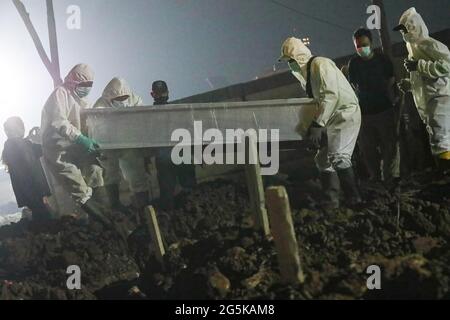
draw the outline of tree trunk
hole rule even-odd
[[[23,3],[19,0],[12,0],[24,23],[34,43],[40,57],[46,68],[50,74],[53,80],[55,86],[59,85],[62,82],[60,77],[59,70],[59,62],[57,68],[49,58],[46,52],[38,35],[36,30],[33,25],[29,15]],[[53,26],[51,27],[49,23],[49,30],[52,27],[55,31],[50,33],[50,43],[51,47],[57,45],[56,38],[56,30],[54,26],[54,22],[53,6],[50,0],[51,7],[50,11],[48,6],[48,12],[52,13],[53,17],[49,17],[49,22],[52,20]],[[53,54],[57,55],[57,48],[56,51],[53,47],[52,56]],[[49,1],[47,1],[47,5],[49,6]],[[60,59],[56,58],[56,62]]]
[[[59,56],[57,36],[55,18],[53,4],[53,0],[46,0],[47,8],[48,29],[49,33],[49,37],[50,51],[52,66],[52,77],[54,81],[54,86],[56,87],[62,84],[62,80],[60,74],[60,69]]]

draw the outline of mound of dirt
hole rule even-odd
[[[62,220],[43,225],[23,221],[17,224],[0,228],[0,277],[3,281],[0,299],[90,299],[95,298],[94,293],[98,290],[119,281],[135,279],[139,276],[139,268],[130,255],[127,247],[115,232],[103,229],[102,225],[92,221],[87,227],[71,218],[66,218]],[[68,290],[67,281],[70,275],[67,271],[67,267],[77,265],[81,271],[82,290]]]
[[[245,184],[225,181],[205,183],[177,197],[176,209],[168,212],[158,211],[158,218],[167,249],[163,268],[153,257],[151,240],[144,226],[139,227],[129,236],[127,246],[112,230],[106,230],[94,222],[86,227],[69,218],[43,226],[23,222],[0,229],[0,290],[2,299],[28,299],[32,298],[61,299],[128,298],[172,299],[348,299],[411,298],[450,299],[450,178],[434,182],[426,173],[404,182],[400,193],[389,192],[381,186],[363,185],[361,189],[367,202],[362,210],[341,209],[334,212],[324,212],[317,209],[320,198],[320,186],[317,180],[301,181],[290,181],[286,186],[291,199],[293,215],[306,280],[302,286],[292,287],[281,283],[273,240],[264,238],[254,227]],[[66,283],[68,276],[65,271],[69,265],[78,265],[82,271],[82,290],[67,290]],[[372,265],[380,266],[382,274],[381,290],[367,290],[367,268]],[[132,225],[124,214],[114,213],[116,221],[132,230]]]

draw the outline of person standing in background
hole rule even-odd
[[[172,209],[174,206],[174,198],[177,180],[184,189],[191,189],[195,184],[195,165],[176,165],[172,162],[171,155],[171,147],[167,148],[161,148],[157,151],[156,160],[156,164],[160,193],[160,201],[159,206],[163,209]],[[152,85],[152,89],[151,96],[153,97],[155,106],[162,106],[168,104],[169,98],[169,90],[166,82],[160,80],[154,82]]]
[[[10,176],[13,189],[16,199],[19,208],[26,207],[32,211],[32,219],[35,221],[45,221],[51,219],[52,216],[45,202],[45,198],[50,197],[50,190],[39,159],[42,155],[42,149],[40,145],[34,143],[29,140],[24,138],[25,132],[25,127],[23,121],[18,117],[10,117],[4,124],[4,130],[8,138],[5,143],[2,155],[2,159]]]
[[[376,52],[373,48],[373,40],[371,30],[361,28],[354,33],[353,38],[357,55],[351,59],[348,66],[349,80],[358,96],[362,114],[362,121],[358,144],[364,162],[369,175],[369,180],[378,181],[384,180],[385,183],[390,183],[400,178],[400,162],[396,128],[397,116],[394,106],[396,102],[394,69],[393,64],[389,57],[381,53]]]

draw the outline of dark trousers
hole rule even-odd
[[[400,177],[400,164],[399,149],[397,141],[396,126],[396,121],[397,117],[393,108],[386,111],[373,115],[363,115],[361,128],[358,143],[364,163],[369,174],[370,179],[375,180],[381,180],[383,176],[386,181]]]
[[[156,155],[156,166],[158,174],[158,179],[160,191],[160,198],[162,206],[170,206],[173,201],[175,189],[178,181],[183,188],[189,189],[193,188],[196,182],[195,179],[195,165],[174,165],[171,159],[171,148],[161,148]]]

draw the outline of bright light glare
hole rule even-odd
[[[33,52],[28,55],[16,49],[6,48],[0,58],[0,150],[6,138],[3,131],[3,124],[7,118],[14,116],[18,116],[22,118],[25,124],[27,130],[40,125],[40,116],[42,108],[45,102],[52,90],[52,84],[51,79],[39,59],[37,53]]]
[[[9,117],[21,113],[21,112],[25,106],[23,104],[26,100],[27,93],[25,91],[25,71],[23,66],[14,62],[18,60],[11,57],[2,57],[0,61],[0,74],[1,72],[0,81],[0,121],[5,121]]]

